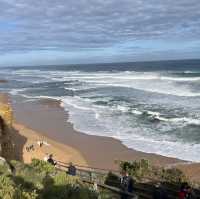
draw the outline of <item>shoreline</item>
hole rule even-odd
[[[51,99],[42,99],[38,101],[32,101],[26,102],[21,105],[17,99],[14,104],[13,102],[14,115],[17,122],[22,124],[56,141],[65,145],[69,146],[78,150],[86,160],[88,162],[89,166],[102,168],[103,169],[110,169],[114,170],[118,169],[118,165],[116,164],[116,160],[132,161],[142,159],[147,159],[153,164],[158,166],[173,165],[186,162],[175,158],[172,158],[150,153],[146,153],[134,150],[126,147],[121,141],[114,138],[101,136],[89,135],[78,131],[74,129],[72,124],[68,121],[68,114],[60,105],[60,101],[55,100]]]
[[[17,153],[21,155],[22,161],[29,163],[32,158],[43,159],[47,152],[53,153],[56,160],[67,163],[72,162],[78,165],[87,167],[87,166],[101,169],[112,170],[118,170],[119,168],[115,161],[117,160],[132,161],[142,159],[148,159],[152,165],[168,168],[175,167],[182,170],[188,178],[195,182],[199,182],[200,178],[199,174],[200,170],[200,163],[194,163],[149,153],[145,153],[128,148],[119,141],[113,138],[90,135],[76,131],[71,123],[67,122],[68,118],[68,114],[60,105],[60,101],[49,99],[42,99],[38,101],[27,101],[22,104],[21,100],[3,95],[0,94],[0,101],[2,100],[6,103],[8,103],[12,106],[14,115],[14,122],[13,126],[14,128],[13,137],[18,146],[16,147]],[[25,147],[30,143],[35,143],[39,140],[45,140],[51,147],[44,146],[42,150],[38,146],[34,152],[27,154]]]

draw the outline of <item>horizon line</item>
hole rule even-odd
[[[125,62],[127,61],[117,62],[105,62],[83,63],[74,63],[58,64],[49,64],[33,65],[20,65],[0,66],[0,68],[15,67],[35,67],[33,66],[49,67],[57,65],[58,66],[65,66],[86,65],[96,65],[94,64],[98,65],[103,64],[101,65],[116,64],[120,64],[137,63],[149,63],[162,62],[179,61],[200,61],[200,58],[188,58],[184,59],[165,59],[155,60],[135,61],[129,61]]]

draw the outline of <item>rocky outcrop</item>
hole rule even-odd
[[[13,145],[11,137],[12,125],[12,111],[11,107],[7,101],[4,99],[6,98],[1,96],[0,99],[0,156],[4,157],[4,158],[8,159],[8,160],[13,158]]]

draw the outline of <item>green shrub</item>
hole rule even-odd
[[[167,182],[172,183],[176,183],[181,184],[179,183],[187,181],[187,179],[183,172],[180,170],[176,168],[167,168],[169,169],[161,168],[150,165],[148,161],[143,159],[139,161],[127,162],[120,162],[120,166],[121,170],[127,171],[130,175],[134,177],[138,180],[141,180],[142,178],[146,178],[158,180]]]
[[[183,172],[180,170],[176,168],[172,168],[168,169],[162,169],[160,175],[161,179],[164,181],[172,183],[177,183],[179,184],[183,182],[187,181],[187,179]]]
[[[85,186],[77,177],[70,176],[66,174],[66,172],[61,171],[57,169],[53,166],[48,163],[39,160],[33,159],[31,164],[24,164],[17,161],[13,161],[11,162],[15,169],[15,176],[8,172],[5,172],[7,168],[0,167],[0,171],[2,175],[0,177],[0,198],[7,199],[97,199],[99,194],[91,190],[89,186]]]
[[[130,175],[136,178],[136,179],[140,179],[150,173],[151,171],[149,163],[147,160],[141,159],[143,160],[138,161],[128,162],[120,162],[120,167],[122,171],[127,171],[129,174]]]
[[[105,180],[105,184],[111,186],[118,187],[119,189],[121,185],[120,184],[120,177],[117,175],[111,172],[109,172]]]
[[[36,199],[38,196],[36,192],[37,191],[29,191],[23,190],[17,183],[16,185],[12,177],[13,176],[8,176],[2,175],[0,177],[0,198],[7,199]]]
[[[81,182],[77,179],[79,178],[72,176],[68,175],[67,176],[65,172],[61,172],[59,173],[54,177],[54,181],[55,185],[59,185],[68,184],[72,185],[75,184],[81,184]]]
[[[89,190],[89,187],[87,187],[81,184],[78,180],[74,179],[72,179],[73,177],[65,175],[65,176],[62,174],[53,178],[48,175],[46,177],[43,182],[44,186],[44,188],[41,193],[41,197],[43,198],[54,199],[79,199],[93,199],[98,198],[98,194],[91,190]]]
[[[55,167],[47,162],[36,159],[32,159],[32,161],[30,165],[30,166],[39,172],[42,172],[51,173],[55,172]]]
[[[11,173],[7,165],[0,165],[0,175],[4,174],[9,175]]]
[[[15,195],[16,189],[14,184],[12,180],[8,177],[4,175],[1,175],[0,178],[0,198],[10,199],[12,198],[16,198]]]

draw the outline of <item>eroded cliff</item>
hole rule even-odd
[[[13,158],[13,145],[11,136],[12,126],[12,119],[13,119],[12,115],[12,111],[11,107],[6,98],[6,96],[2,95],[0,95],[0,156],[1,156],[9,160]]]

